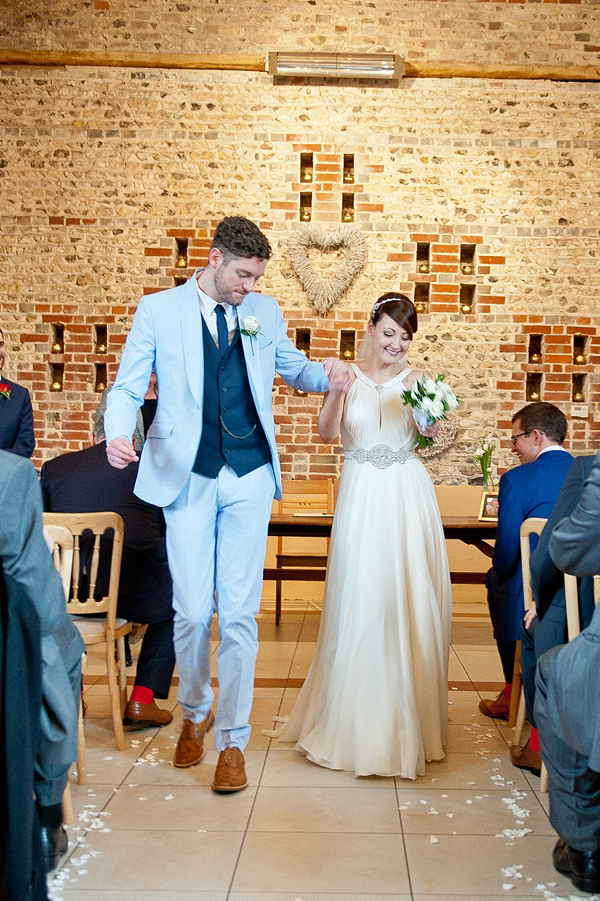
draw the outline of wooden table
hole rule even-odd
[[[475,516],[443,515],[442,522],[446,539],[458,540],[476,547],[487,556],[491,556],[493,548],[487,541],[495,539],[497,524],[493,522],[481,522]],[[296,537],[330,537],[333,515],[323,515],[299,516],[291,514],[273,514],[270,519],[268,534],[273,536]],[[307,569],[284,568],[264,568],[264,580],[305,581],[307,576]],[[452,582],[466,584],[482,584],[485,577],[483,573],[451,572]],[[325,581],[325,571],[312,570],[310,581]]]

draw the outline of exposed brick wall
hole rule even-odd
[[[599,85],[453,79],[414,80],[391,86],[277,83],[265,74],[111,69],[5,67],[0,74],[0,319],[9,345],[5,373],[32,389],[38,445],[35,463],[88,441],[100,373],[113,381],[123,343],[139,296],[172,285],[204,262],[213,227],[224,214],[242,213],[260,223],[275,249],[260,289],[279,298],[292,336],[309,328],[313,359],[339,353],[342,330],[362,338],[371,303],[384,291],[432,286],[411,354],[413,365],[444,374],[462,397],[457,440],[449,452],[427,463],[436,481],[466,481],[478,477],[471,455],[482,434],[503,438],[497,461],[503,468],[512,462],[505,429],[514,410],[526,402],[528,374],[542,374],[542,398],[559,401],[569,416],[572,445],[578,452],[598,446],[598,236],[600,141],[597,135]],[[508,59],[513,52],[541,61],[551,38],[560,44],[555,57],[581,65],[584,42],[576,36],[597,33],[596,4],[453,3],[427,1],[393,4],[401,24],[410,19],[420,31],[410,37],[413,54],[450,59],[445,37],[462,35],[453,58],[481,58],[481,32],[498,42],[485,58]],[[367,243],[367,262],[347,292],[323,317],[312,310],[286,253],[290,235],[300,224],[300,194],[312,194],[312,221],[328,229],[341,223],[343,193],[354,197],[354,223]],[[118,29],[105,15],[139,22],[139,34],[150,28],[158,7],[125,3],[72,8],[57,0],[50,23],[32,3],[0,12],[0,40],[4,45],[89,47],[116,46]],[[298,396],[278,381],[274,399],[284,473],[297,476],[337,473],[341,449],[321,445],[314,430],[319,398]],[[245,6],[242,32],[235,10],[224,17],[217,4],[189,3],[191,20],[205,15],[206,51],[249,52],[243,33],[250,20],[260,41],[266,6]],[[320,34],[334,44],[334,4],[301,4],[269,17],[270,34],[279,27],[277,46],[310,39],[293,16],[324,17]],[[191,53],[184,13],[167,3],[157,40]],[[391,23],[392,6],[378,5],[371,40],[393,47],[400,25]],[[315,270],[326,278],[339,266],[343,253],[309,255]],[[313,153],[314,180],[301,181],[300,154]],[[586,336],[585,363],[574,364],[574,334]],[[472,313],[461,309],[460,285],[474,285]],[[530,362],[530,335],[543,335],[542,360]],[[476,247],[473,271],[464,272],[460,254],[463,246]],[[585,375],[583,403],[573,403],[573,375]],[[416,248],[429,244],[429,271],[420,271]],[[343,155],[353,155],[354,181],[344,182]],[[375,8],[357,3],[354,14],[364,26]],[[106,353],[97,352],[97,326],[106,327]],[[63,352],[52,353],[56,327],[63,328]],[[62,366],[62,392],[50,391],[53,374]],[[180,242],[187,243],[187,267],[176,266]],[[142,48],[130,24],[129,50]],[[468,33],[458,17],[468,14],[474,23]]]
[[[263,54],[270,50],[366,51],[377,46],[400,53],[409,61],[462,60],[485,62],[569,63],[583,65],[596,63],[600,52],[599,9],[595,0],[466,0],[337,0],[291,0],[285,3],[256,0],[183,0],[93,0],[76,4],[68,0],[53,0],[52,4],[31,1],[3,3],[0,9],[0,46],[10,47],[128,52],[161,52],[243,54]]]

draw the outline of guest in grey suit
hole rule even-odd
[[[62,823],[62,797],[67,783],[69,767],[77,759],[77,729],[81,676],[81,660],[85,645],[67,614],[65,598],[60,577],[53,565],[51,554],[43,536],[41,492],[34,467],[20,456],[0,451],[0,560],[9,597],[12,590],[18,590],[29,598],[39,617],[41,628],[42,682],[41,740],[38,750],[34,782],[47,870],[54,869],[67,848],[67,836]]]
[[[597,607],[590,625],[567,645],[552,649],[540,657],[536,677],[535,717],[538,725],[544,761],[548,769],[550,810],[550,820],[560,837],[553,851],[553,862],[556,869],[569,876],[575,887],[588,892],[600,892],[600,607]],[[594,538],[598,546],[598,532]]]
[[[554,563],[549,552],[549,544],[553,529],[563,519],[571,514],[581,498],[585,482],[591,471],[595,457],[591,455],[576,457],[568,473],[555,505],[541,534],[530,561],[531,581],[534,604],[526,614],[521,624],[521,667],[527,719],[532,727],[531,735],[524,747],[516,746],[510,750],[513,765],[540,775],[541,757],[534,713],[535,681],[535,671],[538,658],[548,650],[567,641],[567,628],[564,574]],[[578,591],[581,628],[585,628],[590,622],[594,608],[593,589],[593,580],[587,577],[579,580]]]
[[[591,624],[568,645],[548,651],[539,658],[536,679],[535,716],[539,731],[542,754],[549,776],[550,819],[560,838],[553,852],[553,861],[556,869],[568,875],[575,886],[589,892],[600,892],[600,609],[596,607]],[[591,577],[600,572],[600,451],[596,457],[579,503],[569,518],[563,519],[553,530],[549,543],[549,553],[555,565],[561,570],[580,577]]]

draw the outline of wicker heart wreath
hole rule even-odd
[[[306,292],[309,300],[318,313],[325,314],[335,302],[348,288],[366,261],[366,245],[363,235],[356,227],[341,227],[329,232],[324,231],[320,225],[313,224],[301,226],[292,233],[289,243],[289,253],[290,261]],[[317,275],[308,259],[308,251],[312,246],[325,252],[344,247],[348,254],[332,279],[324,280]]]

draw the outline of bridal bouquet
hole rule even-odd
[[[461,401],[444,381],[444,376],[439,374],[434,380],[427,376],[423,376],[420,380],[414,382],[411,389],[404,390],[402,396],[404,403],[411,406],[414,420],[419,429],[424,429],[441,419],[446,419],[446,413],[455,409]],[[431,446],[434,440],[419,433],[417,440],[417,447],[425,448]]]

